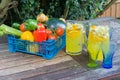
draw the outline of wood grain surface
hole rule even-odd
[[[113,58],[113,68],[109,69],[105,69],[101,67],[101,62],[99,62],[99,66],[96,68],[92,69],[87,67],[86,64],[88,63],[88,59],[87,52],[84,50],[83,50],[81,55],[77,56],[71,56],[66,54],[65,50],[61,50],[56,56],[54,59],[50,60],[43,59],[42,57],[33,55],[26,54],[18,52],[14,53],[10,53],[8,49],[8,44],[6,43],[1,43],[0,46],[0,80],[107,80],[114,79],[114,76],[119,76],[120,72],[120,51],[120,40],[119,36],[120,28],[120,20],[117,20],[113,18],[109,18],[103,19],[105,18],[98,18],[100,19],[90,20],[93,21],[102,21],[110,23],[115,30],[114,30],[112,39],[115,40],[118,45],[117,44],[117,49]],[[88,20],[87,22],[89,22]]]

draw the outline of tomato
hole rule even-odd
[[[48,39],[55,40],[58,38],[54,35],[49,35]]]
[[[45,26],[41,23],[36,24],[38,25],[38,29],[45,30]]]
[[[25,28],[25,26],[23,22],[20,26],[20,30],[23,32],[26,31]]]
[[[55,32],[58,36],[62,36],[64,33],[64,29],[60,27],[58,27],[55,31]]]
[[[52,35],[52,30],[48,29],[46,29],[46,33],[49,38],[49,35]]]

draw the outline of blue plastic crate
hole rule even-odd
[[[55,57],[58,52],[64,48],[66,44],[66,41],[65,38],[66,40],[65,33],[60,37],[56,39],[58,40],[48,40],[41,43],[39,42],[32,42],[24,40],[22,40],[12,35],[8,35],[8,45],[9,51],[13,53],[17,52],[21,52],[29,54],[37,55],[42,57],[46,59],[51,59]]]

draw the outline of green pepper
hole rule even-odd
[[[37,20],[31,19],[27,19],[29,20],[26,20],[24,24],[25,24],[26,31],[27,30],[35,30],[37,27]]]
[[[12,27],[19,30],[20,24],[16,23],[14,23],[13,22]]]

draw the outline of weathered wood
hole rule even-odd
[[[120,17],[120,3],[116,4],[117,8],[116,9],[116,17]]]
[[[95,68],[97,69],[92,69],[85,67],[84,68],[88,70],[82,73],[78,73],[74,75],[69,76],[59,79],[62,80],[75,80],[73,79],[78,80],[96,80],[101,79],[101,78],[110,76],[116,74],[120,73],[120,62],[119,58],[120,54],[119,56],[116,56],[113,61],[113,68],[109,69],[105,69],[101,67]],[[83,62],[79,61],[80,64]],[[78,60],[80,60],[79,58]],[[84,62],[83,63],[84,65]]]
[[[0,51],[0,60],[10,58],[17,56],[21,56],[26,57],[24,56],[29,56],[31,55],[20,53],[11,53],[7,51],[9,50],[3,50],[2,53]]]
[[[81,52],[83,53],[77,56],[71,56],[72,58],[78,62],[79,62],[79,65],[80,63],[83,67],[87,68],[86,64],[88,63],[88,57],[86,52],[84,51]],[[83,63],[83,61],[84,61],[84,62]]]
[[[117,74],[110,76],[100,79],[101,80],[120,80],[120,74]]]
[[[0,70],[0,76],[10,75],[11,74],[18,73],[24,71],[35,69],[41,67],[48,66],[46,65],[51,65],[65,61],[70,60],[70,57],[66,56],[65,58],[67,59],[62,60],[64,59],[59,59],[55,58],[56,61],[52,62],[53,61],[45,61],[39,62],[41,61],[38,62],[34,62],[36,63],[32,62],[34,63],[25,64],[21,66],[17,66],[4,69]],[[15,64],[14,63],[14,65],[15,65]]]
[[[82,73],[82,72],[86,71],[83,67],[78,64],[79,65],[76,65],[77,63],[73,65],[62,70],[60,70],[50,73],[39,75],[35,75],[37,76],[31,77],[26,79],[26,78],[22,80],[38,80],[36,79],[45,80],[56,80],[60,79],[64,77],[75,75],[78,73]],[[64,66],[64,65],[63,64],[63,66]]]
[[[66,60],[71,60],[73,59],[69,56],[68,56],[62,55],[64,56],[57,56],[59,57],[52,60],[46,60],[42,58],[37,57],[39,56],[35,56],[32,58],[27,58],[17,61],[6,63],[1,66],[0,67],[1,71],[0,69],[0,76],[7,75],[20,72],[32,69],[34,69],[45,66],[55,64],[61,62],[68,61]],[[63,57],[65,58],[60,58]]]
[[[101,15],[101,17],[106,17],[110,16],[115,18],[119,18],[120,16],[120,2],[115,2],[117,3],[112,4],[109,8],[104,11],[103,12]],[[115,0],[113,0],[113,1],[114,1]]]
[[[16,55],[12,55],[8,57],[6,57],[2,58],[4,57],[0,58],[1,65],[2,64],[14,61],[19,60],[30,57],[30,58],[35,56],[31,55],[24,55],[21,53],[17,53]],[[10,52],[8,55],[11,54]]]
[[[32,70],[22,72],[14,74],[9,75],[4,77],[0,77],[0,79],[4,79],[9,80],[9,78],[12,78],[13,80],[20,79],[24,79],[25,78],[26,79],[30,77],[35,76],[47,74],[51,74],[53,72],[58,72],[62,70],[64,70],[68,68],[75,67],[77,63],[79,66],[80,66],[76,61],[72,60],[68,61],[63,62],[48,66],[46,66]],[[84,69],[84,68],[80,70],[82,71],[86,70]],[[81,66],[80,68],[82,68]]]
[[[111,15],[111,8],[108,8],[106,11],[106,17],[110,17]]]
[[[103,14],[107,9],[111,7],[111,5],[115,3],[117,0],[109,0],[109,4],[108,2],[107,6],[105,6],[104,10],[99,13],[98,12],[98,16]]]
[[[0,52],[4,50],[8,50],[8,44],[6,43],[0,43]]]
[[[93,71],[86,71],[84,72],[83,72],[76,74],[66,77],[59,79],[60,80],[98,80],[99,75]]]
[[[38,59],[41,57],[35,56],[28,56],[30,57],[25,57],[19,58],[18,56],[18,59],[11,61],[13,60],[9,61],[7,59],[8,62],[5,62],[6,60],[4,61],[5,60],[1,61],[0,60],[1,63],[0,70],[3,69],[11,68],[12,67],[21,66],[26,64],[33,63],[40,61],[42,59]],[[15,57],[16,57],[16,56],[15,55]]]
[[[111,7],[111,15],[112,17],[116,17],[116,13],[115,15],[116,9],[116,5],[114,3]]]

